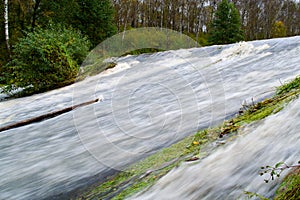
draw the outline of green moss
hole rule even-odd
[[[267,198],[266,198],[263,196],[256,193],[251,192],[247,191],[244,191],[244,194],[247,195],[248,198],[246,199],[252,199],[256,197],[258,197],[255,199],[266,200],[271,200]]]
[[[248,124],[252,122],[260,120],[265,118],[273,114],[275,114],[282,110],[286,104],[298,97],[300,90],[298,89],[299,90],[295,90],[284,93],[279,94],[281,95],[276,95],[272,98],[271,99],[267,99],[254,105],[249,107],[248,109],[243,112],[243,114],[233,119],[234,122],[239,125]]]
[[[129,167],[126,172],[122,172],[113,177],[109,178],[106,182],[98,186],[82,195],[81,199],[101,199],[109,197],[111,199],[123,199],[153,185],[158,179],[168,173],[172,169],[177,166],[182,162],[195,159],[195,160],[200,159],[206,155],[201,150],[205,148],[210,143],[220,137],[237,132],[241,127],[255,121],[263,119],[270,115],[278,112],[284,108],[284,106],[294,99],[298,97],[300,90],[294,86],[292,90],[285,90],[279,94],[275,95],[273,98],[265,100],[256,104],[249,106],[232,119],[224,122],[221,126],[199,131],[194,136],[190,136],[169,147],[164,149]]]
[[[113,198],[111,199],[116,200],[121,200],[126,198],[127,197],[137,193],[146,188],[151,186],[158,180],[166,174],[172,169],[178,165],[177,163],[174,163],[160,171],[151,173],[151,174],[142,179],[142,180],[135,183],[128,188],[127,188]]]
[[[200,145],[191,145],[191,141],[193,140],[193,136],[190,136],[179,142],[169,147],[164,149],[149,157],[129,167],[126,172],[122,172],[113,177],[109,178],[109,180],[102,184],[96,187],[92,190],[82,195],[79,199],[99,199],[106,198],[111,195],[114,196],[114,199],[122,199],[126,196],[133,194],[156,182],[156,180],[163,176],[171,169],[185,159],[185,156],[191,154],[196,151],[199,152]],[[129,186],[127,187],[124,190],[124,186]]]
[[[298,168],[295,170],[286,177],[279,188],[276,193],[275,200],[298,200],[300,197],[300,168]]]
[[[300,87],[300,76],[297,77],[293,80],[277,88],[276,93],[279,95],[290,92],[291,91],[295,89],[299,89]]]

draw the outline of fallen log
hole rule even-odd
[[[31,124],[32,123],[40,122],[44,120],[50,119],[63,114],[71,111],[77,108],[89,105],[95,103],[99,101],[99,99],[95,99],[97,100],[94,100],[86,102],[73,106],[69,107],[56,111],[45,114],[40,116],[25,120],[9,125],[2,127],[0,127],[0,132],[1,132],[15,128],[16,128]]]

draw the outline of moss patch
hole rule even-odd
[[[297,77],[293,80],[277,88],[276,92],[278,96],[279,95],[284,94],[289,92],[293,90],[296,90],[300,88],[300,76]]]
[[[298,169],[293,170],[284,180],[279,188],[276,193],[277,193],[274,199],[277,200],[299,200],[300,196],[300,168],[296,168]]]

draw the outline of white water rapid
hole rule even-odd
[[[260,167],[269,165],[273,166],[277,163],[283,161],[290,165],[297,163],[300,153],[300,135],[299,131],[300,127],[300,99],[298,99],[282,111],[265,119],[253,125],[250,125],[243,130],[239,138],[220,148],[197,164],[185,164],[173,170],[164,177],[154,186],[148,191],[131,199],[151,200],[154,199],[187,199],[194,200],[199,199],[203,200],[222,199],[226,200],[239,199],[248,199],[244,192],[247,191],[262,195],[268,198],[272,198],[277,187],[280,183],[281,178],[271,181],[267,185],[264,181],[264,177],[268,180],[268,176],[263,177],[259,176]]]
[[[115,170],[121,170],[140,159],[193,133],[199,129],[218,124],[238,111],[243,102],[251,103],[252,99],[256,101],[273,94],[275,87],[299,74],[300,70],[300,37],[258,41],[221,46],[162,52],[151,55],[129,56],[118,59],[117,67],[70,86],[38,95],[0,102],[0,127],[58,110],[63,108],[99,98],[101,101],[44,121],[5,131],[0,133],[0,199],[39,199],[55,197],[86,185],[93,179],[100,179]],[[217,197],[222,194],[236,195],[243,189],[256,191],[256,187],[260,187],[260,181],[256,177],[251,180],[258,184],[253,187],[245,177],[255,172],[256,165],[270,164],[278,160],[292,160],[299,144],[299,134],[295,132],[299,127],[298,118],[299,102],[297,101],[284,111],[266,120],[257,129],[249,127],[254,133],[243,136],[234,143],[215,153],[201,164],[188,168],[183,166],[175,170],[147,193],[144,197],[150,199],[155,196],[170,198],[178,197],[199,198],[204,192],[208,198]],[[175,181],[168,182],[174,179],[181,180],[185,187],[178,189]],[[233,182],[240,182],[242,186],[237,189],[231,186]],[[210,192],[218,187],[220,193]],[[247,163],[254,166],[247,169]],[[220,167],[224,169],[215,174]],[[243,154],[247,149],[249,154]],[[190,175],[195,178],[190,181]],[[160,185],[166,186],[163,190]],[[230,160],[227,156],[235,158]],[[258,192],[265,189],[261,187]],[[228,176],[232,177],[226,181]]]

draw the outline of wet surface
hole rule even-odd
[[[300,116],[300,100],[298,99],[282,111],[263,120],[257,124],[248,126],[240,137],[233,142],[229,143],[198,163],[193,165],[185,165],[173,170],[159,181],[156,185],[144,193],[133,198],[132,199],[195,199],[247,199],[247,195],[244,195],[244,191],[249,191],[256,194],[262,195],[267,198],[272,198],[282,178],[279,178],[266,184],[263,179],[269,179],[268,174],[263,177],[259,176],[260,167],[269,165],[274,167],[275,164],[283,161],[290,165],[296,164],[299,158],[300,148],[300,136],[299,132],[300,124],[299,120]]]
[[[152,55],[130,56],[119,59],[117,67],[68,87],[24,98],[0,102],[0,127],[26,119],[99,98],[101,101],[54,118],[15,129],[8,130],[0,133],[0,199],[40,199],[70,191],[87,184],[87,178],[101,173],[105,174],[110,169],[119,170],[136,161],[195,132],[196,130],[220,123],[227,117],[237,112],[243,102],[251,103],[252,99],[257,100],[270,95],[274,92],[275,86],[279,86],[281,82],[294,78],[300,71],[299,63],[300,37],[261,41],[223,46],[218,46],[194,49],[164,52]]]

